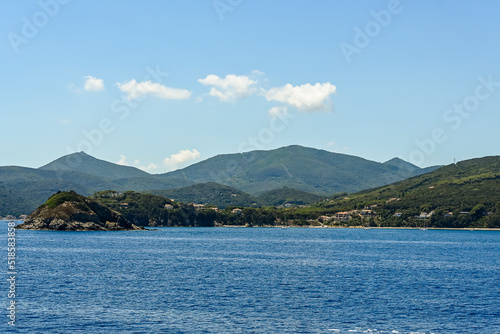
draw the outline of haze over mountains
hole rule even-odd
[[[11,166],[0,167],[0,198],[10,198],[4,203],[18,204],[0,206],[0,215],[29,213],[48,199],[51,195],[60,190],[73,190],[84,195],[90,195],[98,191],[111,189],[121,191],[131,190],[138,191],[159,191],[209,183],[212,186],[196,187],[194,191],[213,192],[205,197],[213,196],[214,191],[224,191],[228,193],[228,187],[255,196],[274,190],[286,187],[319,195],[329,195],[342,192],[352,192],[384,185],[429,172],[439,167],[431,167],[423,169],[397,158],[384,163],[380,163],[353,156],[298,146],[289,146],[269,151],[253,151],[244,153],[219,155],[173,172],[153,175],[133,167],[123,166],[97,159],[82,152],[65,156],[37,169]],[[177,194],[182,194],[183,190],[176,190]],[[189,193],[189,187],[184,193]],[[226,186],[213,185],[214,183]]]

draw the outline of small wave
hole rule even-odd
[[[346,334],[355,333],[363,333],[384,334],[435,334],[437,333],[429,332],[418,332],[412,331],[408,332],[396,330],[388,330],[366,329],[357,328],[353,329],[341,329],[331,328],[327,331],[334,333]]]

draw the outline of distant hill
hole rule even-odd
[[[149,191],[150,193],[161,196],[174,199],[182,202],[211,205],[221,208],[225,208],[231,206],[248,207],[271,206],[281,205],[287,203],[298,205],[312,204],[318,201],[324,197],[318,195],[309,193],[299,190],[286,187],[269,191],[255,197],[234,188],[211,182],[176,189],[156,190]]]
[[[424,171],[416,166],[407,169],[407,165],[391,163],[384,164],[353,156],[298,146],[290,146],[267,151],[254,151],[246,153],[220,155],[176,171],[162,175],[166,179],[184,177],[196,183],[214,182],[230,186],[253,195],[258,195],[270,190],[284,187],[288,187],[322,195],[343,192],[353,192],[394,182],[423,173]]]
[[[309,193],[299,190],[286,187],[281,188],[269,191],[262,194],[257,197],[257,201],[263,205],[272,206],[282,205],[287,203],[297,205],[303,205],[315,203],[321,200],[323,197],[319,195]]]
[[[259,206],[257,200],[248,194],[234,188],[211,182],[208,183],[198,184],[182,188],[163,190],[153,190],[151,193],[169,198],[176,199],[174,200],[189,203],[213,205],[220,208],[224,208],[230,206],[246,206],[244,207]]]
[[[135,190],[139,191],[160,188],[171,188],[185,186],[192,183],[184,179],[177,180],[173,179],[169,180],[164,180],[160,179],[156,176],[145,173],[146,177],[118,178],[109,178],[73,170],[52,170],[27,168],[23,167],[10,166],[8,167],[0,167],[0,181],[3,187],[0,192],[5,194],[8,198],[0,206],[0,216],[26,214],[30,213],[47,200],[50,196],[58,191],[68,191],[73,190],[85,196],[91,195],[98,191],[109,189],[114,189],[122,191],[131,190]],[[97,170],[96,174],[101,173]],[[122,167],[117,165],[118,169]]]
[[[18,208],[22,213],[27,214],[31,212],[48,199],[51,195],[60,190],[74,190],[85,195],[89,195],[101,187],[111,187],[112,184],[103,179],[87,174],[70,171],[59,171],[41,170],[29,168],[11,166],[9,167],[0,167],[0,180],[5,188],[14,196],[20,199],[18,202]],[[9,210],[3,212],[0,208],[0,216],[10,214]]]
[[[149,177],[149,174],[139,169],[133,167],[120,165],[101,160],[93,157],[83,152],[70,154],[60,158],[46,165],[39,168],[39,170],[62,171],[71,171],[84,173],[99,177],[106,179],[119,179],[134,178]]]
[[[247,206],[259,201],[248,195],[257,196],[269,191],[286,187],[320,195],[330,195],[334,193],[353,192],[387,184],[430,171],[436,168],[421,169],[397,158],[382,164],[357,157],[298,146],[289,146],[269,151],[255,151],[244,153],[217,156],[177,171],[159,175],[152,175],[133,167],[123,166],[98,159],[82,152],[65,156],[37,169],[11,166],[7,167],[0,167],[0,181],[4,188],[3,192],[14,198],[17,205],[4,205],[0,207],[0,216],[31,212],[55,192],[73,190],[86,197],[98,191],[113,189],[119,191],[143,191],[177,189],[190,186],[195,186],[182,190],[182,195],[178,190],[163,194],[194,202],[210,202],[221,206],[232,205]]]
[[[435,211],[428,221],[434,226],[449,227],[462,227],[477,223],[483,227],[489,227],[500,226],[500,156],[495,156],[468,160],[446,166],[429,173],[398,182],[393,184],[359,192],[348,196],[348,199],[342,199],[323,205],[323,208],[345,210],[373,205],[377,206],[375,210],[388,221],[392,221],[396,226],[406,219],[418,216],[423,212],[428,213]],[[395,213],[399,213],[399,217],[395,217]]]
[[[25,213],[24,208],[27,205],[21,197],[5,187],[0,183],[0,217],[10,215],[18,216]]]
[[[404,171],[407,173],[413,173],[421,169],[419,167],[399,158],[394,158],[390,160],[383,163],[384,165],[391,166],[395,167],[397,170]]]

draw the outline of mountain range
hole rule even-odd
[[[37,169],[13,166],[0,167],[0,216],[10,214],[16,215],[31,212],[57,191],[73,190],[83,195],[90,195],[98,191],[111,189],[119,191],[144,191],[186,198],[204,198],[208,201],[223,193],[233,197],[240,196],[244,201],[255,202],[250,196],[266,196],[267,192],[285,188],[285,193],[290,193],[291,189],[323,196],[344,192],[350,193],[388,184],[432,171],[439,167],[420,168],[398,158],[392,159],[384,163],[375,162],[358,157],[294,145],[268,151],[254,151],[243,153],[219,155],[175,171],[162,174],[150,174],[133,167],[120,165],[97,159],[83,152],[67,155]],[[186,196],[190,193],[197,196]],[[298,201],[297,196],[292,196]]]
[[[269,151],[253,151],[245,153],[220,155],[214,157],[182,169],[161,175],[165,180],[176,180],[184,178],[195,183],[214,182],[230,186],[253,195],[258,195],[264,192],[285,186],[317,194],[324,195],[341,192],[353,192],[394,182],[431,171],[438,167],[423,169],[397,158],[384,163],[380,163],[353,156],[298,146],[289,146]]]

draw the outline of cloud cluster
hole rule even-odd
[[[191,150],[181,150],[180,152],[170,155],[170,157],[164,159],[164,164],[172,170],[176,169],[188,161],[194,160],[200,157],[200,152],[195,149]]]
[[[127,94],[127,98],[130,100],[139,98],[146,95],[152,95],[164,99],[188,99],[192,93],[186,89],[182,89],[170,88],[160,84],[152,82],[153,81],[138,82],[134,79],[130,80],[131,81],[116,84],[119,89],[123,92]]]
[[[287,104],[303,111],[312,112],[322,110],[331,110],[330,95],[336,93],[336,87],[328,82],[323,84],[317,83],[314,86],[308,83],[300,86],[293,86],[290,84],[286,84],[285,86],[272,88],[263,92],[264,97],[269,101],[275,101]]]
[[[156,164],[152,163],[151,163],[147,166],[138,166],[138,168],[144,171],[148,172],[156,170],[159,167]],[[138,161],[137,163],[139,163]]]
[[[198,82],[204,85],[208,86],[212,86],[209,95],[219,98],[222,101],[227,101],[246,97],[252,94],[255,90],[254,85],[257,84],[257,81],[253,80],[247,76],[242,75],[238,76],[233,74],[229,74],[224,78],[212,74],[203,79],[199,79]]]
[[[103,79],[96,78],[90,75],[85,77],[84,88],[85,91],[92,92],[96,92],[103,91],[105,88],[104,84]]]
[[[199,151],[195,149],[191,150],[182,150],[179,152],[171,155],[163,160],[163,165],[170,170],[174,170],[184,166],[186,162],[198,159],[201,155]],[[150,163],[146,166],[142,165],[139,160],[134,160],[134,164],[129,164],[125,155],[120,155],[120,159],[115,163],[123,166],[132,166],[147,172],[152,172],[161,167],[154,163]]]
[[[122,155],[120,155],[120,160],[115,163],[119,164],[117,165],[128,166],[127,161],[127,160],[126,156]]]
[[[147,166],[144,166],[140,165],[140,161],[138,160],[134,160],[134,167],[135,167],[144,171],[149,172],[158,169],[158,165],[151,163]],[[130,166],[127,161],[127,157],[124,155],[120,155],[120,157],[119,161],[116,162],[116,164],[124,166]]]
[[[312,84],[308,83],[295,86],[289,83],[279,87],[273,87],[269,89],[258,88],[259,81],[267,81],[261,77],[265,74],[255,69],[250,75],[243,75],[227,74],[224,78],[214,74],[208,75],[204,78],[198,79],[199,84],[211,87],[208,94],[224,102],[232,101],[254,95],[264,97],[267,101],[278,102],[284,105],[271,108],[268,113],[273,117],[287,114],[287,106],[305,112],[328,111],[334,109],[330,98],[336,91],[336,86],[329,82]],[[189,99],[193,93],[188,90],[167,87],[157,82],[147,81],[138,82],[134,79],[120,83],[115,84],[122,92],[126,93],[129,100],[137,99],[149,95],[164,99]],[[103,80],[89,75],[85,77],[84,90],[91,92],[101,91],[105,89]],[[79,92],[78,88],[71,83],[67,88],[74,92]],[[199,102],[203,100],[200,95],[195,101]]]
[[[281,87],[274,87],[267,90],[261,89],[259,95],[263,96],[269,101],[274,101],[283,103],[296,108],[301,111],[312,112],[323,110],[332,110],[332,105],[329,97],[336,92],[336,86],[328,82],[324,83],[317,83],[313,85],[309,83],[297,86],[287,84]],[[199,79],[198,82],[206,86],[211,86],[209,95],[216,97],[225,102],[249,96],[257,92],[256,86],[258,81],[244,75],[227,74],[224,78],[211,74],[203,79]],[[269,112],[272,116],[276,116],[280,113],[287,112],[283,107],[274,107]],[[259,71],[253,71],[252,74],[261,76],[263,73]]]

